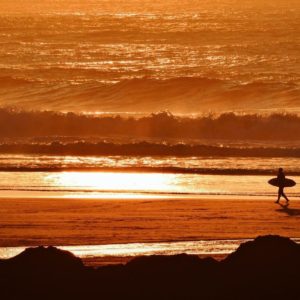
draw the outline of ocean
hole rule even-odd
[[[0,1],[0,209],[2,213],[0,223],[0,258],[7,258],[20,252],[27,246],[46,244],[75,247],[67,249],[82,256],[172,254],[183,252],[198,254],[228,254],[254,234],[285,233],[299,241],[298,223],[300,190],[298,186],[286,190],[294,206],[271,207],[277,196],[277,188],[270,186],[267,180],[276,176],[279,166],[284,168],[286,176],[300,182],[300,145],[299,140],[300,118],[300,1],[242,1],[158,0],[78,1]]]
[[[21,5],[3,2],[0,6],[0,105],[25,109],[86,112],[139,113],[149,114],[157,111],[168,110],[176,114],[193,114],[218,111],[266,111],[281,110],[298,112],[300,103],[299,45],[300,11],[298,1],[266,1],[262,4],[252,1],[180,1],[144,1],[142,6],[139,1],[90,1],[85,4],[69,0],[62,3],[58,1],[45,1],[32,5],[28,2]]]

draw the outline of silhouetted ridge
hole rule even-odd
[[[152,274],[159,273],[163,273],[184,272],[194,270],[201,268],[210,268],[219,263],[212,258],[208,258],[202,259],[195,255],[180,254],[180,255],[167,256],[157,255],[146,257],[138,257],[133,259],[126,264],[126,268],[133,272],[139,272],[145,268],[147,268],[147,272]]]
[[[270,235],[268,236],[264,236],[258,237],[253,241],[246,242],[241,245],[236,251],[228,256],[223,262],[227,264],[231,267],[246,268],[254,269],[252,268],[285,268],[287,265],[290,269],[292,264],[296,268],[300,268],[300,246],[288,238],[277,236]]]
[[[184,254],[172,256],[156,256],[135,258],[125,265],[106,266],[97,268],[83,267],[81,261],[69,253],[52,247],[46,248],[41,247],[27,250],[15,258],[0,262],[0,297],[4,299],[107,299],[119,300],[124,299],[144,300],[177,299],[205,299],[216,300],[222,299],[265,300],[298,299],[300,275],[299,269],[300,263],[300,246],[289,239],[277,236],[265,236],[244,244],[234,253],[224,260],[220,262],[210,258],[206,259]]]
[[[266,236],[257,238],[253,241],[242,244],[237,251],[227,257],[222,263],[224,266],[225,274],[229,275],[224,281],[226,285],[225,298],[231,294],[230,290],[234,290],[237,299],[245,299],[246,292],[246,299],[297,299],[296,287],[300,278],[299,272],[300,264],[300,246],[287,238],[276,236]]]
[[[27,248],[25,251],[9,260],[6,261],[7,267],[10,267],[30,270],[30,272],[34,271],[45,272],[68,272],[77,271],[83,268],[83,264],[81,260],[68,251],[64,251],[51,246],[47,247],[41,247],[43,246],[35,248]]]

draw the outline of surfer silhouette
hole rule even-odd
[[[287,202],[289,202],[289,200],[285,194],[284,192],[285,182],[285,175],[283,171],[283,168],[279,168],[277,177],[278,183],[278,188],[279,186],[278,193],[278,198],[276,202],[274,203],[279,203],[281,196],[286,199]]]

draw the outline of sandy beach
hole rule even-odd
[[[299,220],[300,216],[300,201],[291,202],[288,207],[278,205],[270,200],[255,200],[245,199],[241,200],[219,199],[191,199],[137,200],[73,199],[0,199],[0,247],[46,245],[91,245],[140,242],[179,241],[212,239],[232,239],[253,238],[259,235],[274,234],[296,238],[300,236]]]

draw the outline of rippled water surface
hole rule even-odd
[[[1,105],[16,105],[24,107],[44,108],[83,111],[140,111],[149,112],[166,109],[178,112],[187,112],[221,108],[225,109],[240,108],[267,109],[272,108],[299,109],[299,45],[300,11],[296,1],[277,1],[275,6],[270,0],[263,4],[247,1],[240,6],[236,1],[228,0],[214,3],[207,1],[188,1],[146,2],[142,5],[136,1],[119,1],[117,6],[108,1],[90,1],[85,6],[69,0],[64,6],[58,1],[47,2],[33,7],[28,3],[19,7],[3,3],[0,13],[0,61],[1,81],[0,85]],[[155,102],[158,97],[161,103]]]

